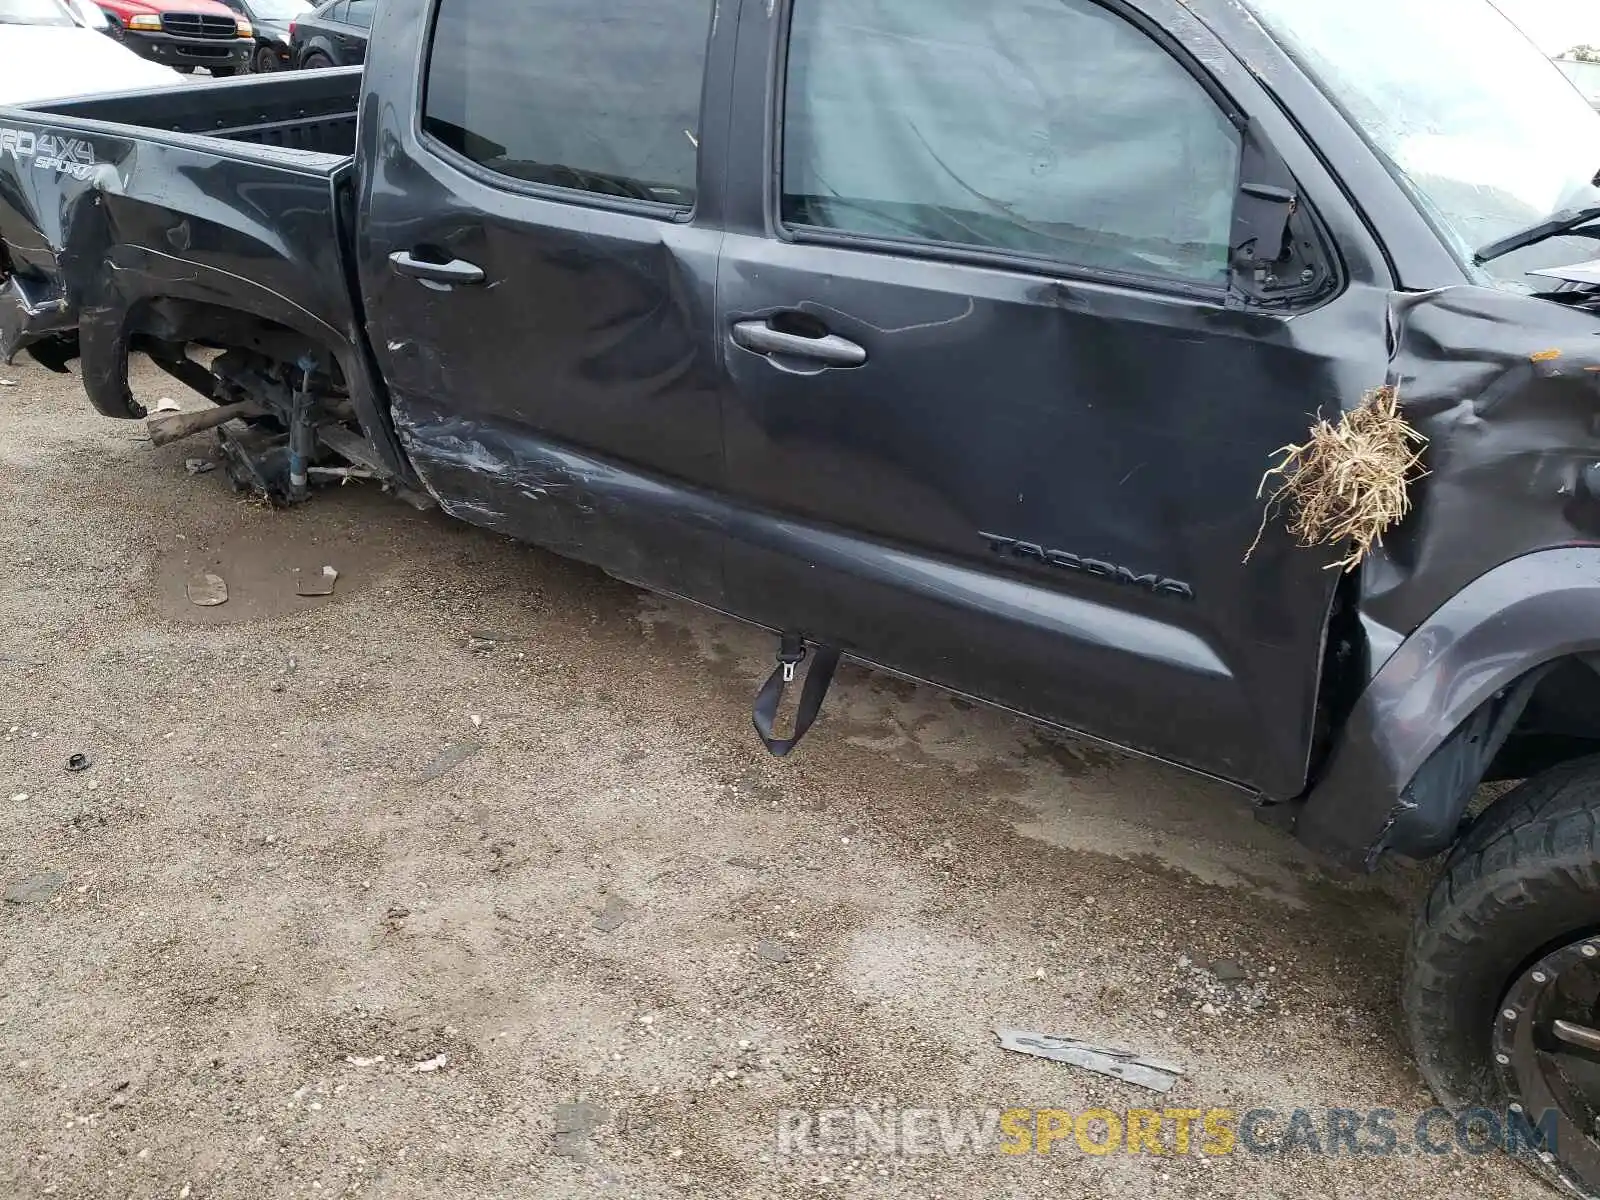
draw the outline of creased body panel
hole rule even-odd
[[[1600,541],[1600,420],[1600,318],[1591,312],[1509,292],[1464,287],[1420,295],[1395,296],[1392,306],[1394,352],[1389,373],[1409,422],[1430,440],[1425,455],[1428,474],[1412,486],[1413,514],[1389,536],[1365,569],[1363,610],[1398,633],[1410,633],[1472,581],[1512,558],[1540,549]]]
[[[339,254],[334,179],[346,160],[336,156],[207,142],[201,144],[120,136],[95,123],[26,121],[0,112],[0,235],[22,289],[49,294],[66,304],[56,320],[42,326],[22,323],[0,348],[7,357],[40,335],[74,323],[80,328],[86,390],[97,409],[113,417],[143,415],[125,388],[128,326],[151,298],[188,300],[234,309],[275,322],[331,348],[350,342],[356,324]],[[70,146],[70,166],[57,154],[46,158],[25,148]]]
[[[1420,857],[1447,846],[1471,790],[1422,798],[1411,789],[1420,769],[1464,721],[1541,665],[1600,650],[1600,317],[1544,299],[1475,287],[1394,297],[1391,320],[1392,354],[1389,382],[1398,388],[1406,418],[1427,437],[1426,476],[1412,484],[1413,511],[1363,567],[1363,611],[1371,627],[1407,635],[1383,662],[1346,723],[1336,753],[1298,820],[1297,833],[1307,843],[1359,865],[1372,865],[1384,849]]]

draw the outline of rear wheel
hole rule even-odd
[[[1454,850],[1413,930],[1407,958],[1404,999],[1409,1035],[1424,1077],[1443,1102],[1459,1111],[1477,1107],[1492,1112],[1507,1143],[1524,1161],[1586,1195],[1600,1194],[1600,757],[1565,764],[1529,781],[1491,805]]]
[[[277,51],[273,47],[263,46],[256,50],[253,61],[253,69],[255,73],[262,74],[277,72],[282,69],[282,62]]]
[[[332,60],[324,54],[320,52],[313,51],[305,56],[302,63],[302,69],[313,70],[332,69],[335,65]]]

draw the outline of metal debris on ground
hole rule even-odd
[[[430,1073],[438,1071],[447,1065],[449,1060],[447,1053],[441,1053],[434,1057],[414,1064],[409,1069],[416,1073]]]
[[[80,752],[72,754],[68,759],[65,765],[69,772],[77,773],[87,770],[92,764],[92,760],[89,755]]]
[[[424,769],[419,777],[419,782],[426,783],[435,781],[456,768],[483,749],[482,744],[471,741],[463,741],[451,745],[443,751]]]
[[[323,566],[320,571],[295,569],[297,595],[305,597],[317,597],[332,595],[339,573],[333,566]]]
[[[189,600],[197,606],[206,607],[218,606],[228,601],[228,591],[226,583],[221,577],[211,573],[203,573],[189,579],[186,585],[186,589]]]
[[[345,1063],[360,1068],[366,1068],[382,1064],[385,1060],[384,1054],[374,1056],[346,1056]]]
[[[1167,1092],[1186,1071],[1179,1065],[1143,1056],[1134,1051],[1118,1047],[1102,1046],[1060,1036],[995,1026],[994,1031],[1004,1049],[1064,1063],[1109,1076],[1158,1092]]]
[[[209,459],[197,458],[190,458],[185,460],[185,467],[189,474],[196,475],[207,473],[215,469],[216,464]]]

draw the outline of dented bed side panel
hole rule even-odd
[[[337,354],[345,354],[355,332],[354,310],[339,257],[335,181],[346,160],[338,156],[252,146],[179,135],[132,135],[122,126],[12,111],[0,113],[0,231],[20,289],[58,305],[50,320],[33,322],[10,315],[2,351],[8,356],[44,335],[76,326],[80,332],[86,390],[97,409],[113,417],[139,417],[143,411],[125,388],[127,342],[150,299],[174,299],[239,311],[288,328]]]
[[[140,332],[178,341],[203,335],[184,323],[201,305],[238,331],[226,344],[252,349],[253,331],[273,326],[300,336],[314,355],[338,365],[369,443],[390,474],[404,482],[414,479],[393,435],[383,383],[372,367],[356,299],[350,240],[352,173],[350,156],[138,127],[138,121],[173,118],[171,95],[115,97],[123,124],[36,109],[0,111],[0,239],[14,275],[0,291],[0,358],[56,336],[75,336],[86,392],[99,412],[131,419],[144,414],[126,386],[129,345]],[[292,109],[303,86],[284,88],[274,79],[219,87],[219,119],[256,120],[239,137],[292,139],[309,118],[271,119],[275,111]],[[317,84],[315,123],[337,122],[337,101],[347,93],[352,130],[357,77]],[[73,101],[58,107],[99,115],[105,106]],[[198,105],[210,99],[209,91],[184,92]]]

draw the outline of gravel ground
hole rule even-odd
[[[780,1154],[779,1112],[876,1105],[880,1110],[1132,1107],[1394,1108],[1402,1134],[1430,1103],[1399,1036],[1395,994],[1404,931],[1426,876],[1414,869],[1345,879],[1254,819],[1234,792],[900,682],[847,668],[817,729],[789,762],[770,761],[749,732],[748,706],[771,648],[746,630],[502,539],[351,486],[288,513],[257,507],[183,464],[205,445],[153,449],[138,426],[93,415],[76,382],[19,364],[0,371],[0,561],[9,582],[0,592],[0,886],[0,1193],[8,1197],[1169,1196],[1547,1196],[1501,1155],[1085,1155],[1068,1139],[1051,1154]],[[995,1023],[1131,1045],[1188,1068],[1165,1100],[1112,1079],[998,1049]],[[339,568],[331,599],[292,596],[290,570]],[[196,608],[184,586],[200,570],[228,581],[228,604]],[[139,361],[134,386],[147,403],[175,388]]]

